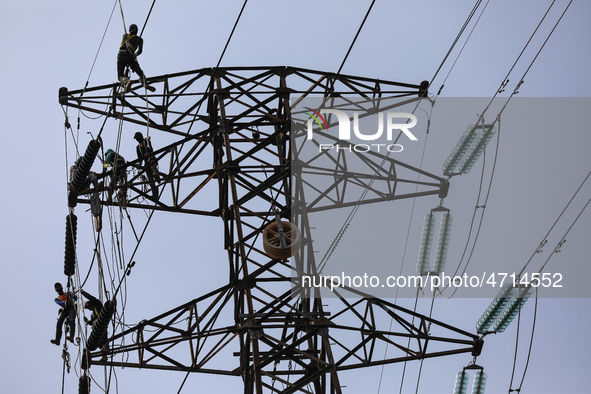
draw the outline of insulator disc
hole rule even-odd
[[[78,195],[76,191],[74,190],[69,190],[68,195],[68,206],[69,208],[73,208],[76,207],[77,203],[77,199]]]

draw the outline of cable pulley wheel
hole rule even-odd
[[[276,220],[265,227],[263,231],[263,246],[267,255],[275,259],[286,259],[292,257],[298,252],[301,243],[300,232],[297,226],[288,221],[281,221],[281,222],[285,236],[286,246],[284,249],[281,245],[281,241],[278,226]]]

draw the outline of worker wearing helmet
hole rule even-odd
[[[127,177],[125,167],[126,162],[123,156],[119,155],[118,153],[113,151],[112,149],[108,149],[105,153],[105,158],[104,167],[112,167],[115,173],[116,179],[121,183],[125,183]]]
[[[128,67],[139,76],[142,85],[146,86],[145,76],[136,58],[143,52],[143,39],[137,35],[138,31],[138,26],[132,23],[129,27],[129,34],[124,34],[122,40],[117,57],[117,66],[118,78],[122,85],[126,85],[130,83],[130,79],[125,76],[125,68]]]
[[[51,344],[60,345],[62,333],[62,328],[65,322],[68,329],[67,341],[74,342],[76,311],[76,306],[77,296],[71,292],[65,293],[60,282],[54,284],[54,288],[58,295],[54,300],[60,307],[56,330],[55,339],[51,339]]]
[[[126,162],[123,156],[115,152],[111,149],[108,149],[105,153],[105,158],[103,166],[106,168],[112,167],[111,178],[111,184],[109,190],[109,198],[111,198],[114,190],[117,184],[121,186],[125,185],[127,181],[127,177]],[[120,190],[118,196],[122,202],[125,198],[125,190]]]
[[[153,197],[158,199],[158,189],[154,182],[155,178],[158,182],[160,179],[157,166],[157,162],[153,154],[153,148],[152,148],[150,136],[144,138],[142,132],[135,132],[134,139],[139,143],[136,147],[136,152],[141,165],[142,160],[145,164],[143,168],[147,177],[152,190]]]

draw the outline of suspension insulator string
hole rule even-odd
[[[77,218],[75,214],[71,213],[66,217],[66,229],[65,246],[64,269],[64,274],[69,277],[75,273],[76,251],[77,223]]]

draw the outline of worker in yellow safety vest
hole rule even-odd
[[[122,39],[117,58],[117,69],[119,82],[123,85],[126,85],[130,80],[125,74],[125,68],[129,66],[133,72],[135,72],[139,77],[142,85],[146,86],[145,76],[136,58],[143,52],[143,39],[137,35],[138,31],[138,26],[132,23],[129,27],[129,34],[124,34]]]

